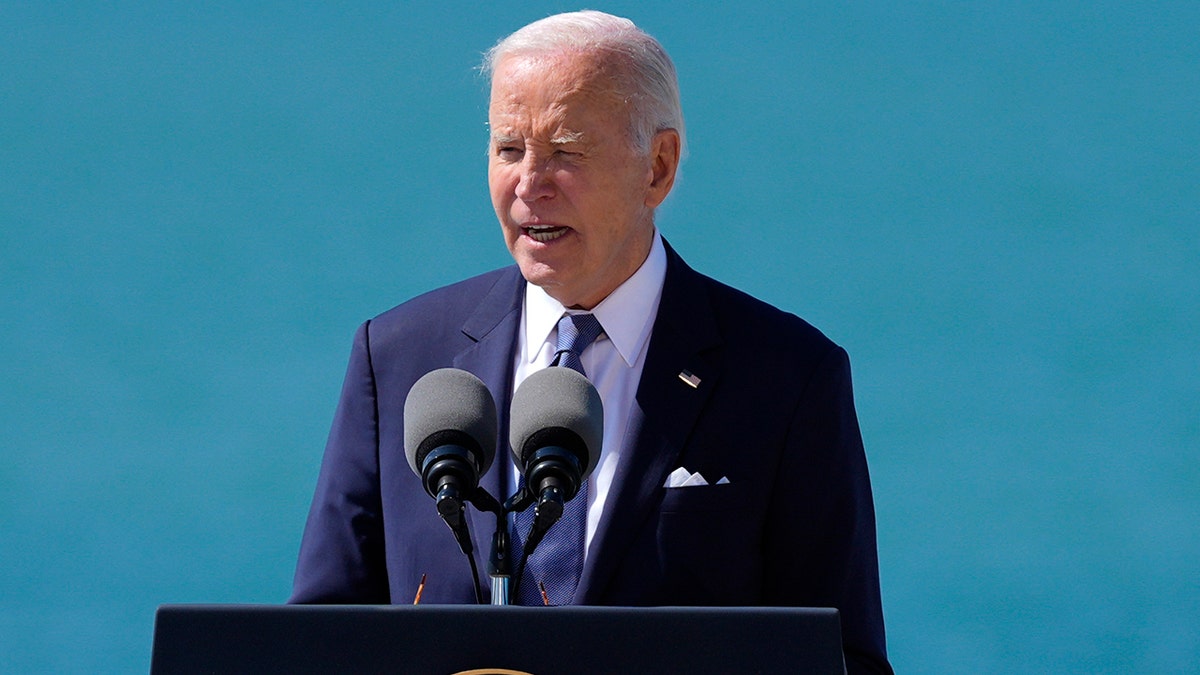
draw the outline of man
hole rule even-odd
[[[497,399],[501,440],[506,439],[510,396],[527,376],[553,363],[564,315],[587,313],[598,319],[600,335],[578,358],[603,397],[604,449],[586,490],[585,555],[581,574],[558,592],[555,604],[831,606],[840,609],[849,672],[887,672],[870,484],[852,399],[847,354],[809,324],[692,271],[656,232],[653,213],[672,189],[683,146],[683,124],[674,67],[658,43],[626,20],[592,11],[544,18],[507,37],[489,53],[486,68],[492,74],[488,184],[504,237],[516,264],[416,298],[362,325],[357,334],[300,554],[292,603],[410,603],[424,574],[423,602],[474,602],[473,580],[461,553],[404,457],[402,409],[414,381],[435,368],[456,367],[478,375]],[[516,469],[501,460],[480,485],[503,499],[517,486]],[[488,551],[491,516],[473,515],[475,549]],[[673,486],[694,471],[699,486]]]

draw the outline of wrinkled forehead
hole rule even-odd
[[[489,112],[495,113],[516,107],[560,105],[579,102],[590,104],[623,104],[629,99],[624,86],[623,71],[613,58],[592,52],[574,52],[563,51],[550,53],[514,54],[506,57],[495,65],[492,76]]]

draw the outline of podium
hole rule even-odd
[[[151,671],[153,675],[184,673],[424,673],[439,675],[554,675],[576,673],[783,673],[844,674],[839,618],[836,610],[803,608],[529,607],[444,605],[397,606],[162,605],[156,613]]]

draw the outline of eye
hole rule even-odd
[[[505,161],[520,161],[524,151],[522,147],[509,144],[497,146],[495,150],[496,156]]]

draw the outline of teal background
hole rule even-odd
[[[1200,4],[1190,2],[780,3],[770,6],[699,0],[684,7],[613,1],[603,9],[631,17],[665,43],[679,66],[691,143],[681,182],[660,214],[661,230],[693,266],[809,319],[849,350],[874,483],[890,653],[898,671],[912,673],[1193,673],[1200,658],[1200,373]],[[163,602],[283,602],[354,329],[362,320],[422,291],[508,262],[484,185],[486,85],[475,70],[481,52],[502,35],[547,13],[578,8],[557,3],[240,3],[0,2],[0,672],[136,672],[148,669],[154,609]]]

